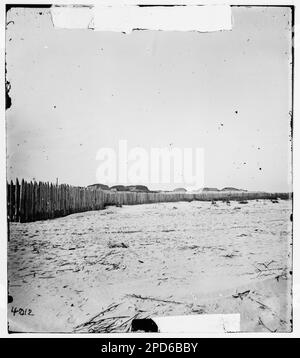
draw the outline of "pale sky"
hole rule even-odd
[[[85,186],[96,182],[96,172],[99,164],[96,159],[97,151],[103,147],[117,148],[119,139],[127,139],[129,147],[141,146],[147,149],[172,145],[179,148],[205,148],[205,186],[222,188],[228,186],[251,190],[290,191],[290,163],[291,57],[291,14],[289,8],[255,7],[233,7],[233,31],[208,33],[149,31],[136,31],[130,34],[81,30],[54,29],[49,9],[12,9],[8,14],[8,21],[13,20],[8,26],[6,42],[8,79],[11,83],[12,106],[6,113],[7,135],[8,179],[21,178],[55,182],[57,177],[60,183]],[[144,183],[154,190],[163,186]],[[172,185],[164,189],[174,189]]]

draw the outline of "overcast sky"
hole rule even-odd
[[[103,147],[117,148],[119,139],[127,139],[129,147],[141,146],[147,149],[172,145],[179,148],[205,148],[205,186],[218,187],[232,186],[252,190],[289,191],[291,83],[291,16],[289,8],[255,7],[234,7],[233,12],[233,30],[213,33],[148,31],[138,31],[128,34],[82,30],[54,29],[49,9],[12,9],[8,14],[8,21],[13,20],[8,26],[6,41],[8,79],[11,83],[12,107],[6,112],[7,130],[8,178],[20,178],[62,182],[74,185],[88,185],[96,182],[96,173],[99,164],[96,159],[97,151]],[[155,190],[161,186],[144,183]]]

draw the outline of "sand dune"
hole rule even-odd
[[[166,203],[116,207],[109,207],[105,210],[80,213],[57,219],[27,223],[11,223],[8,247],[8,266],[9,292],[13,299],[8,308],[10,330],[28,332],[71,332],[79,325],[114,304],[113,309],[102,315],[102,319],[115,317],[115,323],[106,329],[103,325],[88,325],[77,330],[82,331],[127,331],[131,318],[152,315],[166,315],[216,313],[241,313],[241,330],[246,331],[290,331],[291,305],[290,287],[291,243],[291,201],[279,200],[279,204],[266,200],[259,200],[243,205],[233,202],[229,206],[225,203],[191,202]],[[31,315],[25,314],[19,308],[32,310]]]

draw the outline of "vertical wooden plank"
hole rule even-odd
[[[15,195],[16,199],[15,208],[15,221],[19,222],[20,220],[20,186],[18,178],[17,177],[16,182]]]
[[[70,187],[70,213],[73,213],[74,201],[74,188],[72,187]]]
[[[32,221],[33,219],[33,193],[32,195],[33,191],[33,185],[31,180],[29,183],[29,199],[28,197],[29,201],[29,221]]]
[[[50,188],[51,194],[51,218],[55,218],[55,184],[51,183],[51,190]]]
[[[36,221],[37,220],[36,213],[36,204],[35,206],[36,200],[36,183],[34,180],[32,183],[32,221]]]
[[[58,218],[60,215],[60,185],[57,185],[56,188],[57,193],[55,194],[57,194],[56,207],[57,214],[56,214]]]
[[[31,180],[28,184],[28,194],[29,194],[27,199],[28,201],[28,221],[33,221],[33,185]]]
[[[26,182],[26,222],[29,222],[31,218],[31,195],[30,186],[30,182]]]
[[[42,182],[42,197],[43,213],[43,218],[44,220],[47,219],[47,186],[46,182]]]
[[[46,183],[44,182],[43,181],[41,186],[42,190],[41,196],[42,200],[42,212],[43,220],[46,219]]]
[[[20,189],[20,222],[24,222],[24,179],[22,179]]]
[[[60,207],[59,203],[60,197],[59,191],[60,189],[60,185],[57,183],[56,182],[55,189],[55,217],[59,217],[60,215]]]
[[[43,220],[42,219],[44,218],[43,209],[43,183],[41,182],[39,182],[39,219]]]
[[[58,197],[57,192],[57,186],[58,188],[57,184],[55,184],[54,189],[54,217],[57,217],[57,201]]]
[[[50,213],[51,212],[50,205],[50,184],[51,183],[47,182],[47,219],[50,219],[51,218]]]
[[[62,217],[64,214],[64,207],[65,209],[64,204],[64,184],[62,184],[61,187],[61,207]]]
[[[43,196],[44,212],[44,219],[48,219],[48,195],[47,186],[47,182],[45,182],[43,186]]]
[[[62,194],[61,183],[58,187],[58,200],[59,208],[58,213],[59,211],[59,216],[63,215],[62,214]]]
[[[10,222],[11,220],[10,215],[11,199],[10,200],[11,194],[10,185],[7,181],[7,218]]]
[[[31,193],[30,182],[26,182],[26,194],[25,198],[26,208],[26,222],[29,222],[31,219]]]
[[[47,214],[46,210],[47,206],[46,197],[46,184],[44,181],[42,184],[42,197],[43,213],[43,219],[46,219],[47,218]]]
[[[66,186],[65,184],[63,188],[64,192],[64,215],[66,215]]]
[[[13,181],[11,179],[10,186],[10,212],[9,217],[10,215],[10,221],[14,221],[14,214],[15,198],[15,193]]]
[[[32,221],[33,221],[37,220],[36,215],[36,208],[35,204],[36,198],[36,190],[35,181],[33,181],[32,184]]]
[[[36,214],[37,220],[40,220],[40,190],[39,183],[36,182],[36,204],[35,202],[36,208]]]
[[[61,184],[61,215],[64,216],[64,212],[65,208],[64,203],[64,184]]]
[[[33,183],[33,198],[34,200],[33,205],[34,211],[33,209],[34,213],[34,219],[35,221],[38,220],[37,203],[37,184],[35,180]]]
[[[68,216],[69,212],[69,185],[67,185],[66,188],[66,213]]]
[[[56,202],[55,191],[56,186],[54,183],[52,186],[52,218],[55,218],[55,206]]]
[[[67,185],[64,185],[64,215],[68,214],[67,213]]]
[[[29,190],[27,181],[25,181],[24,184],[24,206],[25,210],[24,208],[25,214],[25,222],[28,222],[28,202]]]
[[[50,209],[50,218],[53,219],[53,185],[54,184],[50,183],[49,192]]]
[[[28,222],[29,218],[29,186],[26,180],[25,183],[25,222]]]
[[[33,221],[33,193],[32,195],[33,191],[33,185],[31,180],[29,183],[29,221]]]
[[[53,204],[53,208],[52,206],[53,214],[53,218],[57,217],[56,216],[56,186],[54,183],[52,188],[53,192],[52,194]]]

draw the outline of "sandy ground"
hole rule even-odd
[[[291,330],[291,201],[280,200],[277,204],[265,199],[241,204],[232,201],[230,205],[220,202],[216,206],[208,202],[194,202],[166,203],[116,207],[109,207],[104,210],[76,214],[57,219],[30,223],[12,223],[10,227],[10,240],[8,244],[8,266],[9,292],[13,299],[8,305],[9,330],[27,332],[71,332],[78,326],[104,310],[110,308],[91,323],[76,329],[81,332],[92,332],[125,331],[130,329],[130,322],[133,317],[212,313],[241,313],[241,331],[260,331],[287,332]]]

